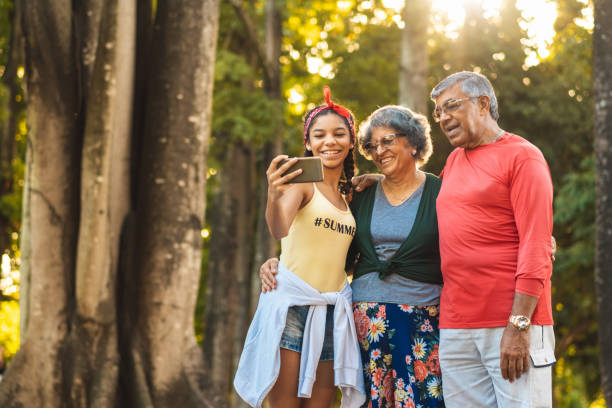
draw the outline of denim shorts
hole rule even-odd
[[[288,310],[285,328],[281,338],[280,347],[286,349],[301,353],[304,330],[308,312],[310,306],[291,306]],[[328,305],[327,308],[324,342],[322,351],[320,361],[328,361],[333,360],[333,323],[334,305]]]

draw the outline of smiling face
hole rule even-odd
[[[306,146],[316,156],[321,157],[324,167],[331,168],[336,168],[343,165],[343,163],[353,145],[351,141],[350,132],[343,118],[334,113],[329,113],[321,115],[315,119],[310,127],[309,136]]]
[[[459,106],[451,112],[441,110],[439,121],[441,129],[445,134],[450,142],[454,147],[471,148],[478,146],[482,143],[482,124],[486,117],[487,111],[481,103],[482,100],[474,98],[461,101]],[[462,83],[457,83],[443,92],[435,99],[436,107],[441,107],[450,101],[463,99],[469,96],[462,91]]]
[[[414,154],[416,150],[408,141],[406,137],[402,136],[395,137],[393,144],[387,147],[383,147],[382,141],[386,136],[399,133],[396,130],[388,127],[380,127],[372,129],[370,144],[378,145],[377,149],[372,151],[372,159],[379,170],[386,176],[392,176],[399,175],[406,171],[411,167],[415,167]]]

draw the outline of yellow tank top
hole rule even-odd
[[[331,292],[340,290],[346,279],[345,262],[348,249],[355,233],[356,226],[355,221],[349,209],[342,211],[335,206],[314,186],[314,192],[312,198],[305,206],[298,211],[286,237],[281,240],[281,252],[280,261],[289,269],[314,288],[322,292]]]

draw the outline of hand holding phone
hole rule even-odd
[[[286,155],[279,155],[272,160],[266,172],[268,184],[268,195],[269,199],[274,199],[282,196],[287,189],[295,182],[311,182],[323,180],[322,162],[319,157],[295,158],[290,158]]]

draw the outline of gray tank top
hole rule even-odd
[[[375,199],[371,223],[371,231],[374,248],[379,260],[384,261],[389,259],[397,250],[408,236],[413,226],[424,188],[424,183],[407,199],[401,204],[393,207],[387,200],[379,182],[376,187]],[[394,274],[387,276],[384,280],[380,279],[376,271],[362,276],[352,281],[353,302],[370,302],[404,304],[418,306],[439,304],[441,285],[419,282]]]

